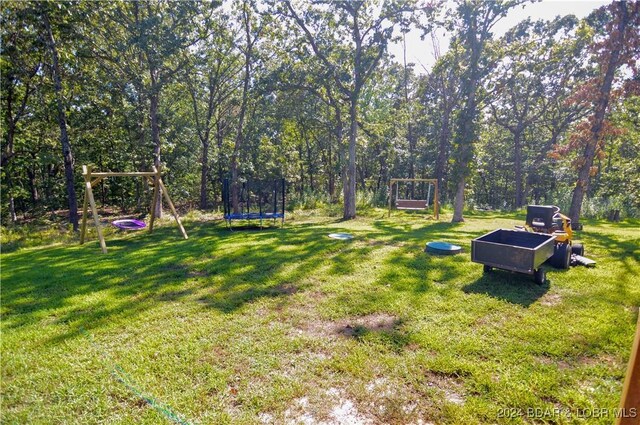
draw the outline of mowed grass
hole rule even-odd
[[[153,233],[112,234],[106,242],[110,253],[102,255],[95,239],[86,245],[69,244],[19,249],[2,255],[2,423],[169,423],[169,410],[186,423],[218,424],[291,423],[399,424],[404,423],[611,423],[618,405],[640,305],[640,236],[637,222],[587,222],[579,237],[586,247],[586,255],[598,262],[596,269],[579,267],[564,271],[547,268],[547,284],[538,287],[529,276],[500,271],[483,276],[482,265],[470,262],[470,240],[488,231],[524,223],[524,216],[489,213],[468,216],[464,224],[451,224],[445,215],[438,223],[419,214],[395,213],[390,219],[382,209],[347,223],[325,217],[298,215],[283,228],[227,230],[221,222],[185,222],[190,239],[182,240],[176,227],[166,223]],[[440,257],[423,253],[425,243],[437,239],[462,245],[461,255]],[[350,232],[356,237],[349,242],[327,238],[330,232]],[[165,407],[164,413],[140,397]]]

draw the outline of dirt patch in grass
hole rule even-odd
[[[577,360],[577,364],[581,366],[589,367],[598,366],[603,366],[611,370],[617,369],[620,365],[620,361],[614,356],[607,354],[602,354],[595,356],[580,356]]]
[[[303,333],[315,337],[334,337],[338,336],[347,337],[358,337],[363,335],[368,332],[393,332],[403,322],[395,316],[385,313],[375,313],[370,315],[353,317],[343,319],[335,321],[317,320],[311,320],[300,324],[298,330]]]
[[[426,373],[427,386],[436,390],[442,394],[445,400],[451,403],[460,405],[465,403],[465,399],[463,393],[463,385],[459,377],[455,375],[438,372],[430,371]]]
[[[181,290],[179,291],[169,291],[161,293],[157,295],[156,299],[160,301],[175,301],[182,298],[192,295],[193,291],[189,290]]]
[[[552,307],[561,304],[562,300],[562,297],[558,294],[546,293],[540,300],[540,304],[547,307]]]
[[[293,284],[283,283],[285,284],[280,284],[272,288],[272,292],[275,294],[284,295],[290,295],[294,294],[298,292],[298,288],[294,285]]]
[[[285,410],[283,420],[276,420],[273,415],[267,414],[260,414],[259,418],[262,423],[270,424],[281,423],[294,425],[295,424],[316,425],[339,425],[343,424],[358,425],[373,425],[375,421],[360,411],[354,403],[342,389],[331,388],[316,396],[312,397],[305,396],[295,399],[291,405]]]
[[[366,399],[362,400],[360,405],[367,406],[366,413],[369,413],[376,418],[376,423],[407,424],[411,423],[416,424],[425,423],[421,418],[422,416],[430,417],[430,410],[433,410],[434,406],[430,399],[421,396],[408,387],[397,382],[393,382],[384,377],[380,377],[366,384]]]
[[[545,365],[555,365],[557,366],[559,370],[563,370],[568,369],[572,367],[570,363],[566,361],[543,355],[544,356],[539,356],[537,357],[537,361]]]
[[[204,270],[190,270],[187,275],[189,277],[205,277],[209,275],[210,274],[208,271]]]

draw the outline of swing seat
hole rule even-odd
[[[402,210],[422,210],[427,208],[427,200],[417,200],[397,199],[396,202],[396,208]]]

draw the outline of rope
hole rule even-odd
[[[90,334],[81,326],[80,330],[90,343],[98,352],[106,364],[112,364],[110,372],[113,377],[122,384],[130,391],[143,400],[153,408],[164,416],[169,420],[180,425],[191,425],[188,421],[184,420],[172,411],[170,407],[161,403],[152,397],[145,395],[138,387],[135,382],[124,370],[121,366],[116,363],[112,363],[104,350],[95,342]]]

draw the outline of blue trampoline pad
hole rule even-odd
[[[437,241],[435,242],[430,242],[426,244],[426,252],[436,254],[451,255],[456,254],[461,252],[462,248],[459,246],[451,244],[446,242]]]

